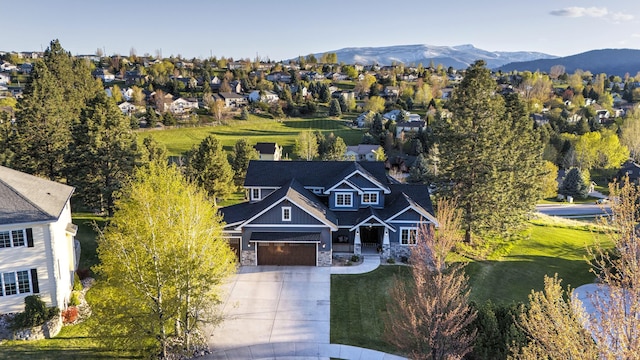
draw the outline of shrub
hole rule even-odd
[[[395,259],[393,258],[389,258],[385,261],[389,264],[395,264]]]
[[[355,255],[352,255],[350,259],[352,263],[353,262],[358,262],[359,260],[359,256],[354,254]]]
[[[59,311],[56,307],[47,308],[43,300],[37,295],[30,295],[25,298],[25,311],[16,315],[13,321],[13,327],[16,329],[33,327],[41,325],[55,316]]]
[[[76,306],[80,304],[79,294],[78,291],[73,291],[69,300],[69,306]]]
[[[81,291],[83,288],[80,278],[77,272],[74,275],[74,280],[73,291]]]
[[[83,280],[89,277],[90,277],[91,273],[90,274],[90,269],[86,268],[81,268],[76,271],[76,273],[81,281],[82,280]]]
[[[401,256],[400,259],[401,262],[405,264],[407,264],[409,260],[407,256]]]
[[[71,306],[62,312],[63,323],[68,324],[74,323],[77,320],[78,316],[78,308],[74,306]]]

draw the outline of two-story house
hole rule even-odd
[[[250,199],[243,203],[221,208],[225,223],[224,234],[232,248],[236,249],[241,265],[294,265],[331,266],[333,253],[356,254],[379,252],[383,257],[408,256],[420,224],[437,225],[427,186],[400,184],[387,177],[383,162],[330,161],[326,162],[288,161],[284,162],[250,161],[244,185]]]
[[[77,228],[71,221],[70,197],[75,189],[71,187],[0,166],[0,313],[19,312],[24,310],[24,297],[38,293],[48,306],[66,308],[72,289],[74,272],[77,266],[77,246],[74,238]]]

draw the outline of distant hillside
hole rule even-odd
[[[573,73],[576,69],[587,70],[594,74],[605,73],[608,75],[616,75],[623,76],[627,73],[634,77],[640,69],[640,50],[628,49],[604,49],[600,50],[594,50],[566,57],[551,59],[542,59],[520,62],[510,63],[493,69],[508,72],[515,70],[522,71],[536,71],[549,72],[552,66],[557,65],[564,65],[566,73]]]
[[[390,65],[395,62],[407,65],[417,65],[421,63],[428,67],[432,60],[435,65],[441,64],[445,67],[451,66],[456,69],[464,69],[477,60],[483,59],[489,68],[493,68],[514,62],[541,59],[555,58],[555,56],[534,52],[492,52],[476,48],[472,45],[446,46],[420,45],[403,45],[383,47],[354,47],[331,51],[328,53],[336,53],[339,62],[350,64],[358,63],[365,65]],[[323,53],[313,54],[319,59]]]

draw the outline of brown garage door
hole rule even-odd
[[[306,244],[286,243],[260,242],[258,244],[257,265],[297,265],[316,266],[316,244],[304,243]]]

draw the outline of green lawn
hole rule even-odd
[[[572,227],[568,225],[550,225],[548,220],[532,222],[529,230],[525,237],[515,243],[508,254],[496,260],[471,262],[466,269],[472,290],[470,299],[479,302],[490,300],[496,303],[526,302],[531,289],[542,290],[544,275],[558,273],[563,280],[563,286],[570,285],[576,287],[594,280],[585,259],[587,246],[593,244],[597,234],[590,230],[588,226]],[[395,274],[407,279],[411,276],[407,266],[394,265],[381,267],[373,272],[361,275],[333,275],[331,285],[331,342],[364,347],[394,353],[394,348],[383,340],[385,304],[388,298],[388,289]]]
[[[305,130],[320,131],[327,134],[332,132],[343,139],[347,145],[354,145],[359,143],[364,131],[348,127],[346,120],[321,118],[307,119],[295,118],[278,122],[274,120],[251,115],[249,120],[230,120],[227,125],[161,130],[140,131],[139,136],[140,142],[145,137],[150,136],[154,138],[160,143],[165,145],[170,155],[180,155],[200,142],[209,135],[215,135],[222,143],[225,150],[230,151],[238,139],[245,138],[252,144],[259,142],[275,142],[284,147],[283,155],[288,154],[290,158],[294,157],[292,152],[295,139],[300,132]]]

